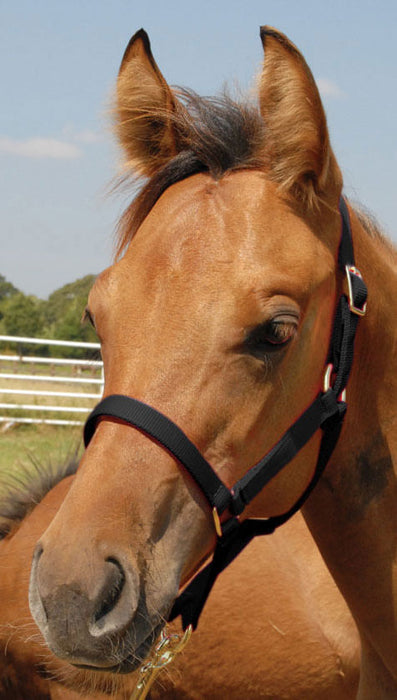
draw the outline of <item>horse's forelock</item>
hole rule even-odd
[[[164,191],[173,184],[199,172],[207,172],[216,180],[232,170],[262,168],[263,164],[264,123],[257,106],[237,101],[225,93],[221,97],[207,98],[201,97],[192,91],[178,89],[177,93],[182,107],[171,117],[180,135],[181,151],[144,184],[135,198],[125,211],[118,226],[117,254],[119,256],[131,240],[141,224]],[[129,174],[122,181],[129,180]]]

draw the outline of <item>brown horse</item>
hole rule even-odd
[[[297,517],[270,539],[257,541],[234,562],[215,587],[203,614],[200,626],[183,655],[167,673],[163,672],[151,694],[151,699],[214,698],[295,698],[319,700],[352,700],[358,685],[359,651],[358,636],[347,608],[324,564],[301,516]],[[41,468],[36,479],[25,478],[0,501],[0,524],[3,536],[0,547],[0,700],[77,700],[82,697],[99,700],[110,696],[118,700],[128,700],[137,682],[136,673],[122,675],[78,669],[54,656],[48,649],[30,615],[28,605],[28,574],[35,543],[51,521],[71,486],[74,468],[73,464],[65,468],[57,469],[49,480],[48,470]],[[45,493],[60,478],[59,483]]]
[[[280,32],[264,28],[261,33],[266,55],[259,86],[260,111],[225,97],[213,101],[171,91],[155,63],[145,33],[138,32],[127,47],[118,80],[117,128],[127,165],[148,179],[122,219],[118,261],[99,276],[90,296],[88,313],[101,339],[105,371],[105,394],[124,394],[142,401],[172,419],[195,444],[225,484],[232,485],[273,446],[322,391],[337,302],[348,286],[337,262],[341,232],[340,201],[342,178],[329,142],[325,116],[315,81],[300,52]],[[215,547],[214,525],[207,499],[184,468],[158,443],[119,419],[101,419],[69,494],[36,548],[30,584],[30,608],[50,648],[61,657],[79,665],[127,671],[135,668],[146,655],[180,588]],[[395,558],[396,521],[395,354],[395,316],[390,311],[397,287],[396,258],[391,246],[348,205],[357,263],[369,287],[368,313],[359,324],[344,427],[324,475],[304,509],[305,517],[358,625],[363,649],[359,698],[384,699],[397,696],[397,654]],[[244,513],[261,518],[285,513],[304,492],[315,471],[322,433],[319,428],[287,466],[258,494]]]

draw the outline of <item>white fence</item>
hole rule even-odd
[[[104,382],[102,361],[87,359],[76,359],[17,354],[18,347],[23,345],[56,346],[99,350],[101,344],[36,338],[30,338],[0,335],[0,340],[15,348],[15,354],[0,354],[0,419],[0,423],[43,423],[61,425],[81,425],[85,421],[77,419],[85,417],[102,396]],[[18,402],[16,397],[35,397],[38,401],[30,403],[24,401]],[[52,403],[44,403],[44,397],[49,397]],[[67,418],[54,417],[63,413],[67,414]],[[62,384],[66,385],[66,390],[62,392]],[[44,413],[50,417],[36,416]],[[51,374],[47,373],[50,367]]]

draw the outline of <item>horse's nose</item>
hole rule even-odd
[[[126,581],[125,574],[122,565],[116,559],[110,558],[105,561],[104,568],[104,579],[102,587],[93,603],[93,611],[92,622],[90,625],[90,631],[93,636],[98,636],[113,631],[123,624],[123,620],[120,620],[120,610],[118,606]]]
[[[45,567],[45,551],[38,545],[33,560],[29,598],[32,615],[45,637],[48,645],[55,654],[73,663],[98,666],[108,666],[112,659],[111,651],[115,641],[119,641],[136,612],[137,602],[137,588],[120,561],[115,557],[108,557],[99,562],[87,562],[87,569],[92,568],[92,576],[86,577],[79,576],[79,571],[71,572],[66,582],[57,584],[57,574],[51,575],[51,570],[47,562]]]

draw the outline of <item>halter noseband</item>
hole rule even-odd
[[[348,294],[340,297],[335,317],[323,390],[266,455],[255,465],[230,489],[219,478],[211,466],[195,446],[176,424],[156,409],[138,400],[122,395],[111,395],[102,400],[94,409],[88,418],[84,430],[84,443],[88,445],[94,433],[99,417],[117,418],[138,429],[161,444],[189,473],[201,489],[212,509],[217,536],[217,542],[211,562],[196,575],[176,600],[169,616],[170,621],[181,614],[184,630],[191,624],[195,628],[206,600],[218,575],[255,536],[269,534],[288,520],[300,509],[316,485],[327,464],[338,439],[346,410],[345,391],[353,360],[354,340],[359,317],[364,315],[366,310],[367,289],[360,272],[355,266],[350,221],[346,202],[341,197],[340,206],[342,228],[338,259],[339,267],[347,277]],[[305,445],[320,427],[323,432],[316,467],[310,483],[295,504],[284,514],[263,519],[247,519],[241,522],[238,517],[255,497]],[[220,517],[227,509],[232,516],[222,523]]]

